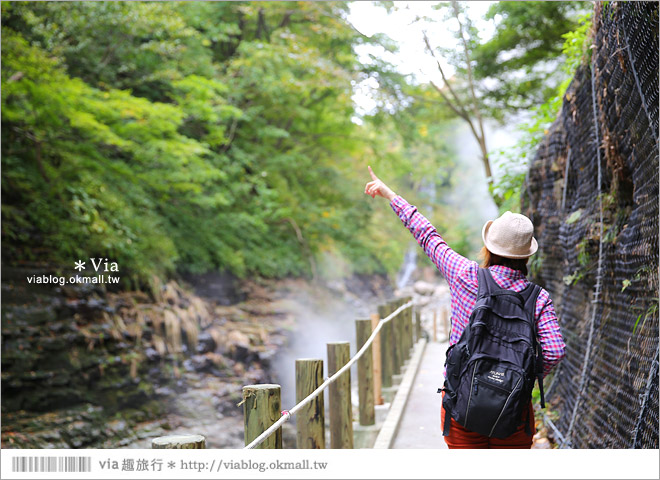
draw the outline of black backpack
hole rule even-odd
[[[542,381],[543,377],[543,355],[536,331],[535,310],[536,300],[542,288],[532,283],[519,293],[498,287],[488,269],[479,268],[477,300],[468,324],[457,343],[449,347],[446,356],[446,376],[443,388],[437,391],[445,392],[443,403],[445,414],[443,435],[448,435],[451,423],[447,415],[470,431],[496,438],[505,438],[514,433],[521,424],[524,409],[529,406],[534,382],[538,378],[541,397],[541,406],[545,407]],[[526,431],[530,435],[529,415],[525,419]]]

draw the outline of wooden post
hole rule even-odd
[[[392,339],[391,343],[392,349],[391,348],[393,363],[393,374],[397,375],[401,373],[402,357],[401,334],[401,315],[400,313],[394,317],[390,323],[392,323]],[[400,300],[395,300],[389,303],[390,307],[390,312],[394,312],[400,305]]]
[[[448,340],[449,339],[450,331],[450,324],[451,312],[450,307],[445,305],[444,322],[445,336]]]
[[[416,324],[417,306],[411,307],[409,323],[410,323],[410,335],[409,337],[411,341],[411,349],[413,348],[417,339],[416,330]],[[412,356],[412,351],[411,354]]]
[[[401,352],[401,364],[403,365],[407,359],[409,354],[408,339],[408,330],[407,325],[408,319],[409,309],[406,309],[401,312],[401,339],[400,344],[402,349]],[[400,305],[404,305],[407,301],[407,297],[400,300]]]
[[[410,358],[412,352],[412,348],[414,344],[413,333],[413,313],[414,307],[412,306],[406,310],[405,320],[406,342],[406,352],[405,357],[406,359]],[[406,302],[412,301],[412,297],[407,297]]]
[[[405,322],[406,310],[404,310],[399,313],[398,320],[398,326],[399,330],[398,337],[398,344],[400,349],[399,354],[400,368],[404,365],[406,358],[406,341]],[[397,304],[397,308],[405,304],[405,298],[400,298]]]
[[[170,435],[168,436],[164,436],[158,437],[152,440],[152,449],[206,449],[206,444],[205,437],[201,435]]]
[[[331,447],[333,449],[353,449],[352,405],[351,400],[350,370],[347,370],[344,374],[329,386],[329,412]],[[333,375],[350,360],[350,346],[349,342],[336,342],[327,344],[328,363],[328,371],[329,377]]]
[[[417,306],[413,306],[410,310],[409,321],[410,329],[409,340],[410,338],[411,356],[412,354],[412,349],[414,346],[417,339],[416,332],[416,318]],[[411,299],[412,301],[412,296]]]
[[[375,424],[374,394],[373,395],[374,385],[373,361],[370,346],[365,352],[363,356],[357,361],[358,369],[358,385],[359,407],[359,424],[365,426]],[[356,322],[356,345],[358,350],[365,344],[372,332],[371,319],[358,319]]]
[[[433,341],[436,342],[437,342],[437,310],[433,310]]]
[[[382,377],[382,387],[387,388],[392,387],[393,383],[392,377],[393,367],[392,348],[391,344],[392,338],[392,324],[390,322],[384,324],[381,330],[381,355]],[[382,319],[386,318],[390,313],[389,304],[378,306],[379,315]]]
[[[411,341],[411,347],[414,347],[418,339],[417,324],[416,320],[418,307],[415,306],[411,308],[410,318],[411,334],[412,343]]]
[[[296,430],[297,449],[325,449],[325,422],[324,393],[322,392],[297,413]],[[296,403],[300,403],[305,398],[319,387],[323,382],[323,359],[297,359],[295,363],[296,379]]]
[[[421,313],[421,311],[420,311],[416,309],[415,312],[416,337],[416,341],[419,341],[422,337]]]
[[[402,343],[402,362],[404,363],[409,357],[410,348],[409,335],[409,328],[408,323],[409,321],[410,307],[402,311]],[[408,297],[404,297],[401,302],[403,305],[408,302]]]
[[[381,405],[385,402],[382,397],[382,375],[381,352],[381,333],[379,332],[376,336],[372,344],[373,366],[374,392],[374,401],[375,405]],[[380,318],[378,314],[371,314],[371,321],[372,331],[375,329],[379,322]]]
[[[245,446],[250,443],[268,428],[276,422],[281,416],[280,385],[274,384],[261,384],[257,385],[243,386],[243,392],[244,432]],[[261,449],[282,449],[282,429],[280,428],[259,445],[255,448]]]

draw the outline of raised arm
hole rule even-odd
[[[392,208],[412,234],[420,246],[441,272],[451,286],[456,280],[459,274],[469,267],[472,262],[451,249],[429,221],[419,212],[415,206],[411,205],[395,193],[383,182],[379,179],[369,166],[369,170],[372,180],[365,187],[365,193],[373,197],[378,195],[388,199]]]

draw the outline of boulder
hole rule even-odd
[[[226,344],[227,344],[229,354],[232,359],[238,361],[243,362],[247,361],[250,354],[250,339],[246,334],[237,330],[231,330],[227,336]]]
[[[394,291],[395,295],[397,298],[413,296],[415,292],[413,287],[408,285]]]
[[[184,368],[189,371],[194,371],[200,373],[213,373],[217,372],[216,364],[215,360],[217,360],[215,354],[210,353],[205,355],[194,355],[190,358],[185,360],[183,363]]]
[[[238,330],[231,330],[227,335],[226,341],[228,346],[236,346],[249,347],[250,343],[250,339],[249,339],[248,335]]]
[[[421,281],[417,281],[414,285],[415,292],[421,295],[432,295],[436,289],[436,285],[428,282]]]
[[[214,351],[216,348],[216,343],[212,335],[208,332],[203,332],[198,335],[197,340],[197,352],[201,354]]]

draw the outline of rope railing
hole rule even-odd
[[[380,320],[365,343],[353,357],[341,368],[334,374],[328,378],[315,390],[296,405],[289,410],[283,410],[281,418],[279,419],[244,448],[245,449],[254,449],[264,442],[267,438],[275,432],[295,414],[308,404],[326,388],[334,382],[352,366],[370,347],[377,335],[384,325],[395,317],[401,312],[414,305],[412,300],[399,307],[386,317]]]

